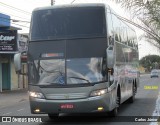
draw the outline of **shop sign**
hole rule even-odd
[[[13,32],[11,33],[0,33],[0,53],[7,52],[5,53],[16,52],[17,50],[17,35],[16,37],[17,33]]]

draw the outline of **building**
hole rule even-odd
[[[0,92],[4,91],[5,90],[14,90],[20,88],[20,79],[18,75],[16,74],[13,61],[14,57],[14,54],[20,51],[24,51],[25,43],[21,41],[21,42],[19,42],[20,40],[18,38],[22,39],[18,35],[18,30],[22,30],[20,28],[14,27],[10,25],[10,16],[3,14],[0,13]],[[22,43],[20,44],[18,43]]]

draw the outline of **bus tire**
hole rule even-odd
[[[135,101],[136,88],[135,84],[133,84],[132,89],[132,95],[129,99],[129,102],[132,103]]]
[[[109,116],[114,117],[116,117],[118,113],[118,109],[120,105],[120,99],[119,94],[116,99],[116,106],[113,110],[109,112]]]
[[[54,119],[54,120],[58,119],[59,115],[60,114],[48,114],[48,116],[50,119]]]
[[[114,117],[116,117],[118,113],[118,108],[116,107],[111,111],[109,112],[109,116]]]

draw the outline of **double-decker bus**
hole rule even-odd
[[[51,118],[56,118],[61,113],[81,113],[104,112],[108,113],[113,116],[116,116],[118,107],[126,100],[133,102],[139,85],[139,74],[137,69],[138,65],[138,50],[136,34],[134,30],[118,18],[108,5],[102,4],[77,4],[75,5],[69,5],[45,7],[35,9],[32,14],[30,30],[29,43],[27,55],[29,96],[31,113],[36,114],[47,114]],[[16,54],[14,59],[17,72],[21,70],[21,54]]]

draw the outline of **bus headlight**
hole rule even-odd
[[[38,98],[44,98],[43,94],[38,92],[29,92],[29,96],[31,97]]]
[[[92,92],[90,95],[91,96],[100,96],[105,94],[106,92],[107,94],[107,89],[100,89],[102,90],[97,90]]]

